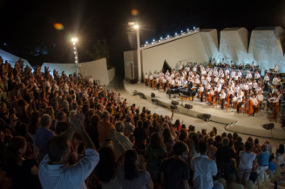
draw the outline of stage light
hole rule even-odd
[[[153,42],[155,42],[155,39],[153,39]]]
[[[183,33],[183,30],[181,30],[181,33]]]
[[[77,47],[74,47],[74,51],[76,48]]]
[[[160,37],[161,41],[163,38],[164,37]]]
[[[75,59],[77,59],[77,56],[75,56]]]
[[[187,31],[189,31],[189,28],[187,28]]]
[[[193,29],[194,30],[197,28],[194,26]]]
[[[177,35],[177,33],[174,34]]]
[[[74,44],[78,41],[77,38],[72,38],[71,40],[73,43]]]
[[[148,41],[146,41],[146,44],[148,44]]]
[[[53,25],[56,30],[63,30],[64,28],[64,26],[60,23],[54,23]]]
[[[167,39],[168,38],[171,36],[167,35]]]
[[[76,51],[74,51],[74,54],[76,54]]]
[[[138,29],[140,27],[138,26],[140,25],[137,24],[133,25],[134,30],[135,29]]]

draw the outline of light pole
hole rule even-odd
[[[137,44],[137,60],[138,66],[137,64],[138,68],[138,83],[141,83],[141,64],[140,49],[140,39],[139,28],[139,24],[136,22],[129,22],[129,25],[133,27],[132,28],[136,30]]]
[[[79,61],[78,56],[77,48],[76,44],[78,40],[76,39],[78,38],[72,38],[71,40],[73,43],[73,47],[75,59],[75,64],[76,76],[78,80],[78,65]]]

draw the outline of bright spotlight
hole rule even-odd
[[[153,39],[153,42],[155,42],[155,39]]]
[[[189,28],[187,28],[187,31],[189,31]]]
[[[174,34],[177,35],[177,33]]]
[[[168,38],[171,36],[167,35],[167,39]]]
[[[183,33],[183,30],[181,30],[181,33]]]
[[[160,37],[160,39],[163,39],[163,37]]]
[[[146,41],[146,44],[148,44],[148,41]]]
[[[77,38],[73,38],[70,40],[74,43],[76,43],[78,41]]]
[[[139,27],[139,25],[137,24],[135,25],[133,25],[134,30],[135,29],[138,29]]]
[[[197,28],[194,26],[193,29],[194,30]]]

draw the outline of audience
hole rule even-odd
[[[38,66],[33,73],[30,67],[23,68],[23,63],[20,59],[13,69],[9,63],[0,62],[0,69],[0,165],[5,174],[0,179],[0,183],[6,183],[13,188],[132,188],[165,188],[219,188],[223,186],[217,182],[220,177],[227,179],[229,174],[238,175],[238,181],[244,184],[249,179],[255,181],[258,175],[262,178],[270,170],[274,170],[279,166],[284,166],[284,145],[280,144],[274,155],[272,146],[268,140],[264,143],[260,143],[258,139],[253,140],[250,136],[244,144],[238,133],[218,133],[215,127],[207,134],[206,129],[200,127],[198,132],[193,125],[187,126],[180,119],[173,120],[173,111],[171,117],[165,116],[150,112],[146,107],[137,108],[135,104],[128,106],[128,101],[112,90],[107,90],[89,78],[84,78],[80,75],[71,75],[67,76],[64,72],[59,76],[55,69],[52,76],[46,67],[43,74]]]

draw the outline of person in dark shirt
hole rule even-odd
[[[233,149],[228,146],[229,142],[229,139],[226,137],[225,136],[222,140],[222,142],[223,146],[217,150],[216,155],[217,164],[218,170],[220,170],[226,180],[228,179],[228,177],[230,169],[230,164],[231,158],[235,157],[234,156],[234,152]]]
[[[190,178],[190,174],[189,165],[184,161],[185,155],[186,157],[188,153],[187,151],[187,147],[183,142],[179,141],[174,144],[173,149],[174,156],[170,158],[166,159],[162,162],[160,170],[161,170],[161,181],[164,187],[164,189],[174,189],[172,188],[179,189],[183,189],[190,188],[188,182]]]
[[[139,149],[143,149],[146,147],[144,143],[148,138],[148,133],[146,129],[144,128],[143,127],[143,123],[140,119],[137,123],[137,129],[136,127],[134,131],[135,143],[135,147],[136,145]]]

